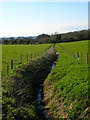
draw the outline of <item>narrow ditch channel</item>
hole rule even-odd
[[[38,109],[42,111],[42,114],[44,118],[42,119],[45,120],[52,120],[52,118],[47,112],[45,109],[43,109],[44,106],[42,102],[43,96],[43,84],[40,84],[40,87],[38,91],[37,99]],[[52,65],[50,72],[53,70],[59,57],[57,52],[55,50],[55,52],[57,56],[57,58],[56,59]]]

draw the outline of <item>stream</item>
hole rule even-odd
[[[51,116],[47,113],[47,111],[43,109],[43,105],[44,106],[42,102],[43,96],[43,84],[40,84],[40,87],[38,91],[37,99],[38,109],[42,110],[42,115],[43,113],[44,119],[42,120],[52,120]],[[53,70],[59,57],[57,52],[55,50],[55,52],[57,56],[57,58],[52,65],[50,72]]]

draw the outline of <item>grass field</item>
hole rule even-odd
[[[84,118],[88,118],[89,107],[88,100],[88,64],[86,64],[85,59],[87,58],[83,57],[83,62],[82,64],[81,60],[74,59],[71,55],[62,49],[61,49],[59,45],[57,43],[56,48],[56,50],[59,54],[59,59],[57,62],[57,64],[53,70],[46,79],[44,83],[44,92],[45,96],[44,99],[46,103],[46,107],[50,106],[50,111],[54,118],[60,119],[61,118],[65,118],[78,119],[79,117],[83,119]],[[88,41],[84,41],[82,42],[65,43],[59,44],[62,46],[71,51],[76,53],[77,51],[77,50],[79,51],[77,52],[82,51],[85,55],[88,49],[87,42]]]
[[[62,43],[56,44],[55,48],[59,55],[59,58],[55,67],[52,71],[48,76],[45,81],[44,84],[44,101],[46,105],[45,107],[47,108],[49,107],[50,109],[50,113],[54,116],[52,117],[56,119],[65,118],[76,119],[78,120],[79,118],[83,119],[87,119],[88,118],[89,110],[88,91],[88,65],[86,62],[86,55],[88,51],[88,41],[82,41],[78,42]],[[28,82],[34,83],[35,81],[35,85],[37,88],[37,77],[39,81],[40,80],[41,80],[46,72],[44,72],[45,68],[47,68],[47,63],[49,68],[45,70],[48,71],[50,69],[49,64],[53,63],[51,61],[52,57],[47,57],[49,58],[42,63],[42,62],[37,62],[38,60],[35,62],[32,61],[29,66],[29,64],[22,65],[21,68],[17,69],[15,74],[13,74],[15,78],[18,81],[13,85],[18,84],[14,87],[16,93],[19,89],[20,94],[24,95],[23,93],[25,92],[23,88],[25,88],[24,84],[21,85],[22,79],[25,84],[26,79],[27,80],[26,84],[28,85]],[[7,75],[6,74],[6,67],[8,63],[9,63],[11,59],[16,60],[18,59],[15,64],[17,64],[20,62],[20,58],[22,55],[22,62],[25,63],[27,62],[27,54],[30,61],[31,57],[31,54],[33,55],[32,57],[35,58],[35,54],[36,52],[38,56],[38,51],[41,55],[45,53],[44,49],[46,49],[51,45],[49,44],[43,44],[41,45],[4,45],[3,48],[3,76]],[[10,111],[13,105],[11,100],[11,96],[9,97],[11,103],[8,109],[9,116],[7,113],[7,117],[11,118],[10,117]],[[2,110],[7,110],[7,106],[6,105],[8,103],[7,96],[4,97],[6,98],[3,98],[5,102],[4,105],[5,108]],[[80,55],[80,60],[77,59],[77,52],[82,53],[82,62],[81,59],[81,54]],[[34,94],[35,90],[35,86],[31,95],[27,95],[32,98]],[[20,106],[20,112],[21,116],[25,111],[22,112],[22,110]],[[17,110],[13,112],[19,116],[17,117],[21,117],[18,114]],[[6,96],[7,92],[8,91],[4,91],[4,93]],[[30,115],[34,116],[33,115],[33,114],[30,110]],[[31,92],[32,87],[28,87]],[[20,97],[21,100],[21,98],[19,94],[14,94]],[[20,80],[20,87],[18,83]],[[31,94],[27,92],[26,90],[26,94]],[[61,45],[64,49],[60,48]],[[41,75],[41,74],[43,70],[43,75]],[[42,61],[44,60],[42,56]],[[47,61],[50,60],[50,63]],[[27,77],[28,78],[30,79],[28,81]],[[17,87],[18,85],[18,89],[17,91]],[[22,91],[21,93],[21,89],[23,89]],[[43,51],[43,53],[40,52]],[[27,108],[27,106],[24,107]],[[35,111],[35,110],[36,109],[32,110]],[[74,57],[75,54],[75,59]],[[28,70],[28,75],[27,73]],[[40,74],[40,79],[39,77]],[[13,118],[13,113],[12,115]]]
[[[34,57],[35,59],[35,52],[37,57],[38,54],[41,55],[45,52],[43,51],[48,48],[51,44],[42,44],[44,45],[40,44],[42,45],[3,45],[2,48],[2,72],[3,70],[2,74],[3,78],[6,76],[7,72],[7,65],[11,66],[10,65],[10,61],[13,60],[15,60],[14,63],[15,66],[19,64],[21,61],[21,56],[22,58],[22,63],[26,63],[27,61],[27,54],[28,56],[28,60],[30,60],[31,58],[31,53],[32,55],[32,60]]]
[[[82,62],[85,63],[86,61],[86,55],[88,51],[88,40],[84,41],[73,42],[65,43],[61,43],[60,45],[71,52],[74,56],[74,53],[77,60],[77,52],[79,52],[80,59],[81,57],[81,52],[82,54]]]

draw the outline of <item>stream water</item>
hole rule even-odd
[[[43,96],[43,84],[40,84],[40,87],[38,91],[37,99],[38,109],[42,110],[42,115],[43,113],[44,119],[42,120],[52,120],[51,116],[47,113],[47,111],[43,109],[43,105],[44,106],[42,102]],[[55,52],[57,56],[57,58],[54,62],[51,68],[50,72],[53,70],[59,57],[57,52],[55,50]]]

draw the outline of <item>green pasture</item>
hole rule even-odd
[[[50,102],[50,111],[55,118],[59,119],[64,117],[65,114],[66,116],[66,118],[75,119],[76,119],[80,117],[83,119],[88,117],[88,107],[89,109],[88,100],[88,65],[86,62],[86,55],[88,51],[88,41],[79,41],[81,42],[76,42],[62,43],[56,44],[55,48],[59,55],[59,58],[55,67],[50,74],[49,74],[44,83],[44,89],[45,95],[47,91],[47,99],[46,103]],[[7,73],[7,65],[10,65],[10,61],[12,60],[16,60],[14,61],[14,65],[18,65],[21,61],[21,56],[22,58],[22,63],[26,63],[27,61],[27,54],[28,56],[28,61],[31,60],[31,53],[32,55],[32,59],[39,55],[39,56],[44,54],[45,53],[45,49],[50,48],[48,47],[52,44],[43,44],[39,45],[3,45],[2,48],[2,67],[3,73],[2,71],[3,78],[6,77]],[[80,60],[77,59],[77,52],[79,52],[80,54]],[[33,67],[33,72],[35,67],[34,66],[35,65],[32,61],[32,64],[34,65],[29,68],[31,68]],[[61,49],[60,44],[66,50]],[[73,56],[75,53],[75,58],[71,56],[71,52]],[[43,65],[44,65],[43,63],[40,67],[44,68]],[[81,60],[81,52],[82,54],[82,62]],[[28,74],[30,78],[31,77],[33,76]],[[21,71],[23,71],[23,70],[21,66]],[[48,63],[48,61],[44,61],[47,63]],[[36,64],[37,68],[38,70],[38,66]],[[32,73],[35,75],[37,72],[34,74],[34,72]],[[16,78],[19,76],[16,74],[17,77]],[[20,78],[23,79],[23,78],[24,77]],[[63,106],[63,107],[60,106],[64,105]]]
[[[22,63],[26,63],[27,61],[27,54],[28,56],[28,62],[31,58],[31,53],[32,55],[32,59],[36,57],[35,56],[37,57],[39,54],[39,56],[43,54],[44,54],[45,51],[44,50],[48,48],[51,44],[42,44],[38,45],[2,45],[2,72],[3,78],[6,76],[7,72],[7,66],[8,64],[10,68],[10,64],[11,60],[15,60],[12,62],[14,62],[14,66],[18,65],[21,61],[21,56],[22,58]]]
[[[82,42],[65,43],[61,43],[60,45],[73,52],[78,52],[82,51],[84,57],[83,58],[83,62],[82,64],[81,60],[75,59],[66,51],[62,49],[61,48],[58,43],[55,47],[55,48],[59,55],[59,58],[55,67],[50,74],[49,74],[44,83],[44,92],[47,93],[45,92],[49,91],[47,97],[44,99],[51,100],[49,101],[48,102],[50,102],[50,110],[54,116],[55,118],[59,119],[64,117],[74,119],[78,119],[79,117],[83,118],[87,118],[88,116],[88,107],[89,109],[88,100],[88,64],[86,64],[85,59],[84,53],[85,54],[86,54],[88,50],[88,41],[80,41]],[[49,86],[52,89],[48,90]],[[63,104],[63,107],[59,107],[62,106]],[[87,112],[86,110],[87,108]],[[47,100],[46,102],[47,103]]]
[[[86,63],[86,58],[88,50],[88,40],[85,40],[85,41],[71,42],[65,43],[61,43],[60,45],[65,48],[65,49],[71,51],[69,52],[73,54],[73,57],[75,55],[76,60],[77,58],[77,52],[79,52],[80,60],[82,55],[82,62],[85,63]]]

